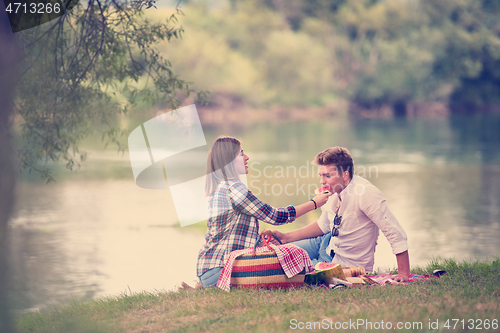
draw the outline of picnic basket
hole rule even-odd
[[[255,250],[260,240],[259,238],[254,247],[254,252],[251,254],[239,255],[234,261],[231,273],[230,287],[256,288],[279,289],[285,289],[293,287],[298,287],[303,286],[305,274],[305,269],[294,277],[288,278],[280,264],[277,256],[273,249],[268,245],[270,238],[265,238],[262,234],[262,240],[264,241],[264,245],[268,247],[269,251],[257,254],[255,254]],[[281,243],[281,242],[274,234],[273,236]]]

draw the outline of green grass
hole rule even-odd
[[[390,322],[395,327],[398,322],[413,323],[421,322],[423,326],[403,331],[408,332],[460,332],[469,319],[476,320],[475,325],[487,319],[500,321],[500,258],[492,262],[458,262],[447,259],[437,259],[424,268],[416,268],[411,271],[418,274],[430,273],[437,268],[445,269],[448,274],[440,278],[403,286],[376,287],[344,290],[332,290],[305,287],[298,289],[281,291],[236,289],[228,293],[215,288],[202,290],[160,293],[142,293],[82,303],[75,302],[69,305],[51,309],[38,313],[23,314],[16,319],[19,332],[75,333],[92,332],[201,332],[270,332],[295,331],[292,327],[317,323],[316,330],[321,326],[364,319],[375,325]],[[450,330],[443,327],[447,319],[465,319],[464,325],[460,322],[453,328],[456,322],[450,321]],[[429,329],[429,322],[439,321],[439,329]],[[380,332],[385,330],[367,330],[363,323],[358,330]],[[480,332],[496,331],[500,329],[484,328]]]

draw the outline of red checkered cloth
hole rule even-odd
[[[287,277],[290,278],[300,273],[304,268],[307,273],[314,271],[314,267],[306,251],[297,246],[292,244],[288,244],[277,246],[270,243],[268,245],[274,250],[278,258],[280,264]],[[247,249],[232,251],[225,265],[216,286],[226,291],[230,291],[230,283],[233,264],[234,260],[239,256],[252,253],[253,249],[249,248]],[[256,254],[271,252],[267,246],[265,246],[256,248]]]

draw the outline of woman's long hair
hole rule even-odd
[[[241,143],[237,138],[226,136],[221,136],[216,139],[209,152],[207,164],[206,187],[206,195],[209,196],[216,190],[220,182],[229,179],[239,179],[239,175],[233,162],[239,154],[241,149]]]

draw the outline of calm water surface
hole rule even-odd
[[[390,120],[373,119],[357,120],[340,119],[326,122],[263,124],[234,128],[205,129],[208,143],[221,134],[233,135],[242,139],[245,150],[250,157],[250,172],[247,178],[250,189],[261,199],[275,206],[296,205],[306,201],[319,182],[315,169],[309,164],[319,150],[338,145],[347,147],[353,155],[358,174],[367,178],[383,191],[393,212],[403,226],[409,238],[411,264],[424,266],[435,257],[463,259],[491,259],[500,253],[500,118],[492,116],[442,119]],[[172,290],[183,281],[195,281],[195,265],[198,252],[204,241],[204,227],[200,224],[184,228],[179,227],[169,190],[147,190],[135,186],[127,154],[118,156],[115,152],[89,151],[89,159],[78,173],[60,174],[58,183],[46,185],[25,179],[19,183],[17,211],[12,221],[13,302],[17,310],[40,308],[52,304],[140,291]],[[377,248],[375,266],[384,271],[397,265],[386,238],[381,234]],[[280,227],[285,231],[314,221],[319,216],[317,211],[301,218],[291,226]]]

